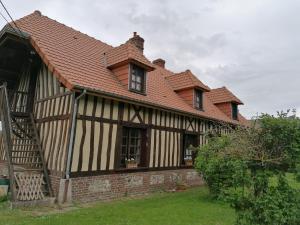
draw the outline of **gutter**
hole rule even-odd
[[[75,99],[74,103],[74,107],[72,115],[71,129],[69,146],[68,149],[66,172],[66,178],[67,180],[70,179],[71,161],[71,160],[73,153],[75,136],[76,120],[78,108],[78,103],[80,99],[86,95],[87,91],[85,88],[82,93],[78,96]]]

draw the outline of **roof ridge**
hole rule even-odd
[[[60,22],[47,16],[42,14],[41,11],[37,10],[34,11],[34,12],[26,16],[20,18],[14,21],[17,23],[23,23],[23,20],[36,16],[34,17],[43,17],[50,20],[55,22],[75,32],[88,38],[101,43],[105,45],[107,46],[105,47],[112,47],[113,49],[113,46],[94,37],[80,31],[70,26]]]
[[[34,16],[41,16],[40,11],[36,10],[35,11],[31,13],[16,20],[15,19],[15,23],[22,22],[22,20],[24,20],[30,18]]]
[[[194,77],[195,79],[195,75],[191,72],[192,71],[188,69],[187,71],[186,69],[186,73],[189,75],[189,79],[191,79],[191,82],[195,82]],[[196,80],[200,81],[202,83],[204,82],[202,82],[198,79]]]

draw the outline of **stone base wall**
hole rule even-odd
[[[203,181],[196,171],[192,169],[181,169],[177,170],[152,171],[146,172],[125,173],[104,175],[72,178],[70,183],[71,187],[72,199],[74,201],[87,202],[99,200],[106,200],[119,198],[129,196],[136,196],[158,191],[175,189],[178,185],[198,186],[204,184]]]

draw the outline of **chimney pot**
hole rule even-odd
[[[128,42],[131,42],[133,44],[143,53],[144,47],[144,39],[137,34],[137,32],[133,32],[133,37],[128,40]]]
[[[35,10],[34,13],[40,16],[42,16],[42,15],[41,11],[37,10]]]
[[[160,58],[155,60],[152,62],[152,63],[160,67],[165,68],[165,62],[166,64],[165,60],[164,60]]]

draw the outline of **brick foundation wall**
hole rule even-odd
[[[153,171],[145,172],[128,173],[116,174],[102,175],[96,176],[71,178],[72,200],[74,201],[87,202],[99,200],[106,200],[119,198],[127,196],[132,196],[141,195],[157,191],[174,189],[179,184],[185,184],[189,186],[196,186],[203,185],[203,181],[197,173],[192,169],[182,169],[178,170]]]
[[[59,192],[59,189],[61,177],[49,174],[51,175],[49,175],[51,186],[51,187],[53,191],[54,196],[57,197]]]

